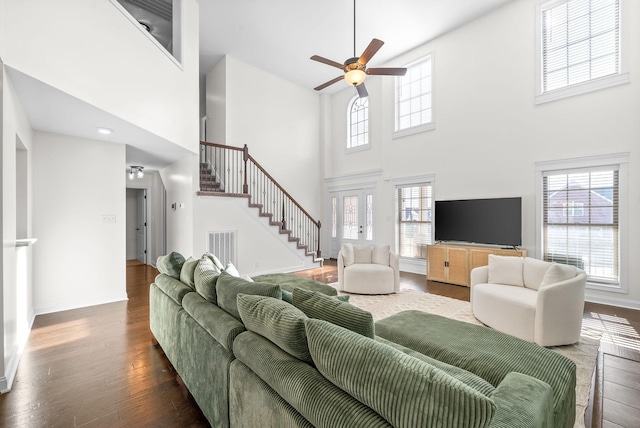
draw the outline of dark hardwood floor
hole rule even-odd
[[[127,262],[127,285],[128,301],[37,316],[11,392],[0,396],[0,427],[131,427],[146,426],[169,427],[207,427],[207,422],[159,347],[155,343],[148,327],[148,289],[158,271],[150,266]],[[640,311],[586,303],[584,322],[604,332],[593,394],[593,427],[640,427]],[[426,281],[424,275],[402,273],[400,286],[469,301],[469,288]],[[338,281],[335,260],[328,260],[323,267],[295,273],[300,276],[330,283]]]

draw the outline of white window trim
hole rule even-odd
[[[561,172],[568,170],[582,168],[594,168],[614,165],[618,167],[619,187],[619,203],[618,207],[619,223],[619,285],[608,285],[600,283],[587,282],[586,289],[628,294],[628,239],[627,218],[628,206],[627,175],[629,152],[606,155],[591,156],[569,159],[535,162],[536,182],[536,259],[542,259],[542,238],[543,212],[542,199],[543,189],[542,185],[544,172],[551,171]]]
[[[367,142],[368,143],[357,146],[352,147],[348,147],[349,142],[351,137],[351,108],[353,104],[359,96],[358,94],[349,100],[347,111],[347,143],[345,146],[345,151],[347,154],[371,149],[371,121],[372,120],[368,119],[368,127],[367,131],[368,135]],[[369,107],[367,105],[367,110]]]
[[[619,42],[620,56],[620,73],[608,76],[542,93],[542,11],[567,2],[569,0],[552,0],[539,3],[536,7],[536,64],[535,77],[536,81],[535,96],[535,105],[575,96],[631,82],[630,81],[629,66],[628,56],[629,56],[628,44],[629,36],[629,15],[628,0],[620,0],[620,38]]]
[[[428,58],[430,58],[431,62],[431,122],[395,131],[397,101],[396,97],[397,83],[397,79],[395,84],[393,98],[394,103],[393,114],[393,128],[392,139],[395,139],[428,131],[435,130],[436,126],[435,90],[435,55],[433,51],[431,51],[417,60],[410,63],[404,66],[408,68],[424,61]]]

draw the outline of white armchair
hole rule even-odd
[[[543,261],[531,258],[509,257],[490,255],[488,265],[471,270],[471,303],[474,316],[484,324],[497,330],[543,346],[555,346],[576,343],[579,339],[581,330],[584,306],[584,295],[586,283],[586,275],[584,271],[573,266]]]
[[[342,291],[363,294],[387,294],[399,292],[399,258],[397,254],[391,251],[389,245],[353,245],[348,243],[343,245],[337,259],[338,273],[338,288]]]

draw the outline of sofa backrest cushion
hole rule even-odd
[[[375,245],[372,249],[372,263],[384,265],[389,267],[390,261],[390,245]]]
[[[354,263],[372,263],[372,246],[368,245],[353,245],[354,259]]]
[[[523,274],[524,286],[530,289],[538,290],[546,273],[548,269],[552,264],[552,263],[528,257],[524,258]]]
[[[291,355],[305,362],[312,362],[311,356],[309,352],[304,321],[308,318],[302,311],[283,301],[265,296],[247,295],[239,293],[237,298],[238,310],[243,323],[247,329],[264,337]]]
[[[226,272],[223,272],[219,275],[216,287],[217,301],[218,306],[236,318],[240,319],[237,303],[237,296],[241,293],[251,295],[255,295],[272,297],[278,299],[282,298],[281,290],[279,285],[257,282],[250,282],[239,277],[235,277]]]
[[[524,286],[523,277],[523,257],[507,256],[500,256],[492,254],[489,254],[488,259],[488,283],[518,286]]]
[[[182,266],[185,261],[185,259],[180,253],[176,252],[172,252],[166,255],[159,256],[156,262],[156,266],[160,273],[166,274],[176,279],[180,280],[180,274]]]
[[[577,269],[575,266],[558,263],[553,263],[548,269],[544,276],[540,285],[540,288],[552,284],[573,278],[577,275]]]
[[[194,283],[196,291],[204,298],[211,303],[217,304],[217,300],[216,287],[218,278],[220,274],[220,270],[216,267],[211,259],[205,256],[203,256],[198,262],[194,271]]]
[[[293,293],[294,292],[284,289],[281,284],[282,300],[290,304],[293,304]],[[332,295],[331,298],[343,302],[348,302],[351,296],[347,295]],[[325,294],[323,293],[318,293],[321,294]],[[296,288],[298,287],[294,287],[294,289]]]
[[[320,293],[297,288],[293,290],[293,305],[300,309],[309,317],[324,320],[350,330],[354,332],[370,338],[375,338],[374,325],[372,314],[348,303],[339,300],[334,297],[327,296]]]
[[[354,262],[354,249],[352,244],[350,243],[343,243],[341,249],[341,253],[343,258],[343,262],[344,266],[349,266],[353,264]]]
[[[333,383],[376,411],[395,427],[484,427],[489,425],[495,411],[495,405],[490,398],[429,364],[382,343],[362,336],[322,320],[308,319],[305,323],[310,354],[318,370]]]
[[[195,290],[195,282],[194,277],[195,269],[200,260],[192,258],[194,257],[189,257],[183,264],[180,274],[180,281]]]

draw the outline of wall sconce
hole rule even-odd
[[[129,179],[132,180],[137,176],[137,178],[142,178],[144,177],[144,173],[143,171],[144,167],[140,166],[131,166],[130,168],[129,175]]]

